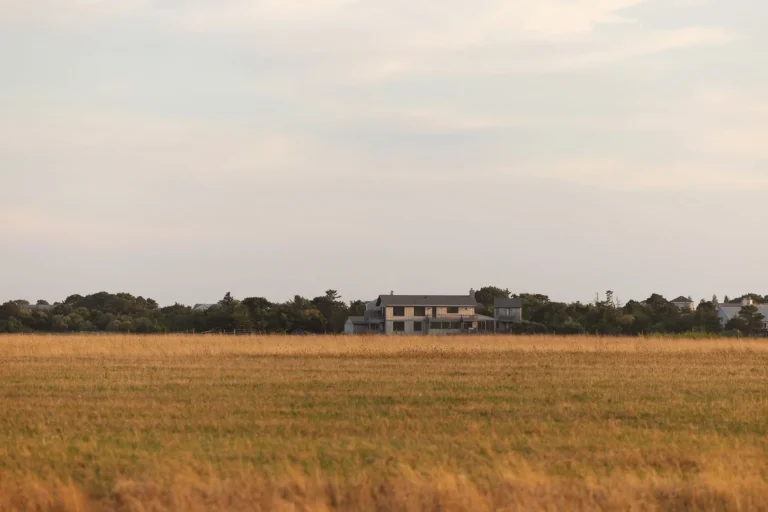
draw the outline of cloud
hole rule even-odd
[[[730,167],[746,161],[759,162],[760,167],[768,157],[768,147],[765,143],[768,137],[768,94],[762,89],[743,88],[739,90],[701,85],[691,98],[679,105],[667,121],[666,129],[677,132],[682,144],[690,152],[721,158],[727,161]]]
[[[634,21],[619,11],[644,3],[648,0],[540,0],[534,3],[523,0],[486,0],[470,5],[462,0],[412,2],[408,0],[392,0],[388,2],[369,0],[207,0],[192,2],[148,0],[35,0],[0,0],[0,13],[5,19],[20,18],[65,22],[85,22],[125,16],[142,16],[175,23],[182,27],[204,31],[248,30],[266,27],[273,23],[320,28],[340,28],[353,29],[356,24],[365,23],[361,31],[372,29],[381,34],[397,26],[403,30],[397,39],[406,38],[412,43],[418,41],[423,45],[467,45],[486,38],[511,37],[553,37],[590,32],[599,24],[625,23]]]
[[[314,81],[362,85],[415,76],[427,77],[559,72],[607,64],[624,59],[686,47],[728,43],[735,35],[716,27],[691,27],[654,31],[638,27],[606,35],[599,28],[615,24],[633,25],[635,21],[627,12],[649,0],[485,0],[473,3],[460,0],[413,2],[409,0],[234,0],[183,2],[151,0],[122,0],[118,2],[98,0],[27,0],[22,3],[0,0],[0,10],[5,17],[77,25],[102,24],[115,19],[128,20],[148,26],[162,25],[168,29],[204,37],[236,38],[240,45],[251,45],[286,63],[288,73]]]
[[[112,251],[144,245],[154,246],[173,245],[192,243],[199,239],[199,226],[164,223],[162,219],[157,219],[150,224],[128,219],[121,220],[114,217],[103,219],[96,216],[82,218],[72,212],[66,213],[41,209],[2,207],[0,211],[0,236],[6,239],[35,240],[62,240],[81,247],[85,246],[92,250],[105,250]]]
[[[478,114],[457,109],[434,107],[424,107],[420,108],[392,109],[370,108],[353,111],[348,114],[346,119],[396,129],[406,133],[423,134],[433,134],[467,132],[498,130],[522,124],[518,121],[500,116]],[[334,107],[338,111],[344,108],[342,104]]]
[[[329,151],[314,137],[300,132],[279,131],[255,128],[229,123],[203,122],[199,120],[120,112],[105,113],[60,110],[44,112],[4,115],[0,120],[0,152],[8,162],[18,159],[37,161],[38,167],[52,173],[77,171],[87,163],[99,162],[104,169],[119,170],[131,169],[134,176],[161,171],[165,175],[176,175],[191,179],[209,176],[213,172],[220,176],[286,176],[298,170],[305,169],[320,160],[332,158]],[[38,148],[46,148],[41,154]]]
[[[735,166],[729,170],[713,166],[704,161],[679,163],[642,163],[620,159],[596,157],[597,158],[577,158],[562,160],[549,166],[539,175],[544,178],[570,182],[585,186],[621,190],[699,190],[722,191],[768,190],[768,174],[745,170],[740,170]]]
[[[688,27],[680,29],[653,32],[610,49],[591,52],[567,58],[555,63],[550,69],[555,70],[575,69],[594,66],[623,60],[628,58],[637,57],[661,53],[671,50],[695,46],[724,44],[737,40],[739,36],[725,29],[714,27]]]

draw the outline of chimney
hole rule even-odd
[[[390,294],[390,296],[393,296],[394,295],[394,291],[391,291]]]
[[[472,287],[469,292],[469,296],[474,298],[475,297],[475,293],[476,293],[474,289]]]

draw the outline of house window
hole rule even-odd
[[[457,307],[448,307],[447,309],[447,313],[450,314],[458,314],[459,312],[459,308]]]
[[[422,322],[414,322],[414,332],[422,332],[423,328]]]
[[[393,325],[393,331],[396,332],[405,332],[405,322],[394,322]]]
[[[426,308],[424,307],[414,307],[414,316],[416,317],[420,317],[426,316]]]
[[[405,308],[401,306],[402,307],[394,307],[393,310],[393,316],[397,317],[401,317],[405,316]]]

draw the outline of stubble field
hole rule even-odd
[[[689,341],[591,338],[511,337],[424,338],[96,336],[0,336],[0,510],[439,510],[713,510],[768,510],[768,342],[723,340]]]

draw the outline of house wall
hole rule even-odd
[[[394,307],[385,307],[385,318],[387,321],[392,320],[397,320],[419,318],[432,318],[433,309],[437,309],[437,317],[454,318],[459,318],[463,316],[473,316],[475,313],[475,307],[459,307],[459,312],[454,314],[448,314],[448,307],[425,307],[425,315],[417,317],[414,314],[414,307],[404,307],[404,316],[400,317],[394,316]]]
[[[448,314],[448,307],[437,307],[437,318],[459,318],[463,316],[473,316],[475,313],[475,307],[459,307],[459,312],[454,314]]]
[[[397,318],[385,321],[385,334],[406,335],[421,335],[426,334],[427,324],[426,319],[422,320],[418,318],[414,319],[413,318],[407,319]],[[395,322],[403,322],[406,330],[402,332],[394,332],[394,326]],[[414,330],[414,322],[418,322],[422,322],[422,330],[418,332]]]
[[[691,311],[691,312],[695,311],[695,304],[693,303],[681,303],[677,302],[679,303],[672,303],[682,311]]]
[[[495,308],[494,312],[494,316],[497,318],[502,316],[506,316],[513,317],[515,321],[522,321],[522,308]]]
[[[458,320],[463,317],[471,316],[475,315],[475,307],[459,307],[458,313],[448,314],[448,307],[426,306],[424,316],[415,316],[415,307],[411,306],[404,307],[404,316],[394,316],[394,306],[384,307],[385,329],[385,334],[399,334],[394,332],[394,322],[405,322],[405,332],[401,334],[426,334],[428,320],[432,318],[445,319],[454,319]],[[422,321],[422,332],[417,332],[413,330],[413,325],[415,321]],[[460,333],[462,330],[452,330],[450,331],[437,331],[448,333]],[[433,317],[433,313],[436,309],[436,317]],[[434,329],[429,332],[436,332]]]
[[[722,325],[725,326],[730,319],[734,317],[738,316],[741,310],[742,306],[728,307],[724,307],[722,306],[718,308],[718,316],[720,319]],[[765,327],[768,328],[768,305],[757,305],[758,311],[766,317],[766,323]]]
[[[351,320],[347,320],[344,325],[344,334],[379,334],[383,333],[381,324],[376,323],[366,324],[354,324]]]

